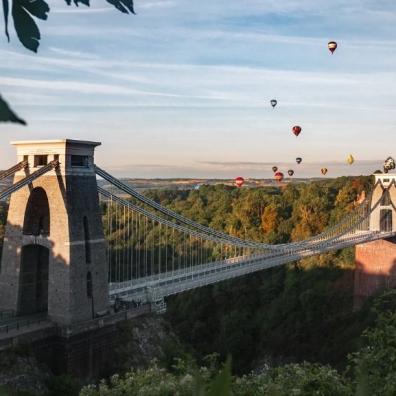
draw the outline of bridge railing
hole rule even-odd
[[[48,322],[48,317],[45,315],[33,315],[30,317],[22,317],[20,318],[12,316],[8,322],[3,322],[0,326],[0,333],[8,333],[16,330],[17,331],[32,327],[32,326],[39,325],[45,322]]]

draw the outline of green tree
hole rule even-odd
[[[233,388],[233,396],[286,396],[295,395],[308,396],[312,395],[329,396],[350,396],[351,392],[350,387],[338,372],[329,366],[324,366],[304,362],[301,364],[291,364],[268,370],[267,372],[258,375],[252,374],[235,380]]]
[[[396,312],[389,311],[379,316],[376,326],[364,332],[364,337],[366,341],[366,346],[350,357],[351,363],[354,370],[356,394],[360,396],[392,396],[396,394]]]

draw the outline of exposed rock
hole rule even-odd
[[[127,370],[131,368],[144,368],[148,366],[153,359],[161,360],[168,358],[169,350],[170,347],[181,350],[180,342],[176,336],[172,331],[168,323],[160,316],[156,316],[148,315],[122,325],[122,332],[120,344],[116,351],[117,359],[121,368]]]

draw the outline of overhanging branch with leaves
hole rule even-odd
[[[36,22],[37,19],[43,20],[47,20],[50,12],[49,4],[44,0],[2,0],[4,28],[5,35],[8,41],[10,41],[9,21],[10,9],[16,35],[24,47],[33,52],[37,52],[40,42],[41,36],[39,28]],[[11,109],[6,101],[0,96],[0,122],[14,122],[26,125],[25,121],[18,117]],[[135,14],[133,0],[104,0],[121,12],[127,14]],[[88,7],[90,6],[90,0],[65,0],[66,4],[70,6],[73,4],[78,7],[81,4]]]

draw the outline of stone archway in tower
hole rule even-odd
[[[40,245],[27,245],[22,248],[20,274],[19,282],[18,315],[25,315],[44,312],[48,312],[48,289],[49,267],[49,249]]]
[[[47,195],[44,189],[40,187],[37,187],[32,190],[29,197],[26,208],[24,220],[23,230],[23,234],[28,235],[32,235],[39,236],[37,235],[48,236],[50,233],[50,213],[48,199]]]
[[[381,209],[380,212],[380,231],[384,232],[388,232],[392,231],[392,210],[390,209]]]

